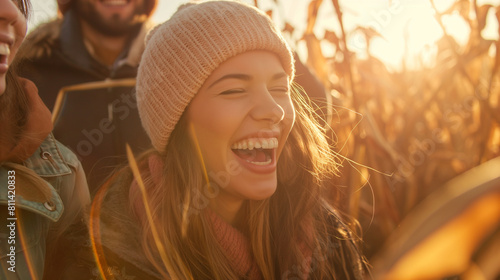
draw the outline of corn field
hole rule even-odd
[[[385,64],[370,53],[369,42],[381,34],[371,28],[360,26],[354,31],[363,33],[366,43],[366,57],[362,58],[348,48],[347,39],[352,34],[344,29],[342,4],[337,0],[332,0],[340,30],[327,30],[322,38],[313,32],[323,0],[311,0],[308,7],[307,27],[299,40],[304,41],[307,48],[307,65],[311,68],[334,98],[330,135],[335,143],[335,150],[343,157],[340,177],[335,179],[335,185],[348,199],[336,199],[344,210],[358,219],[363,229],[365,253],[368,257],[374,255],[386,239],[410,210],[432,192],[440,188],[444,183],[468,170],[500,155],[500,42],[483,38],[481,32],[486,24],[486,16],[489,11],[494,11],[500,22],[500,6],[486,5],[479,6],[475,0],[457,0],[447,11],[438,11],[431,0],[436,19],[445,34],[437,43],[437,53],[431,67],[422,62],[420,67],[407,68],[404,60],[400,70],[388,70]],[[471,32],[465,45],[458,44],[453,37],[446,33],[442,20],[443,16],[458,12],[470,27]],[[332,56],[323,55],[325,44],[335,50]],[[294,26],[287,22],[285,32],[294,33]],[[284,1],[275,0],[277,5],[285,5]]]

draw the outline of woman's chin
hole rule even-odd
[[[255,187],[252,191],[252,192],[247,195],[247,198],[251,200],[259,201],[264,200],[269,198],[275,193],[277,188],[277,184],[275,180],[274,182],[265,183],[263,182]]]

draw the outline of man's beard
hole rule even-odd
[[[101,16],[92,4],[88,2],[76,1],[75,11],[78,17],[79,17],[90,25],[90,27],[104,35],[112,37],[120,37],[136,33],[143,23],[134,19],[145,14],[144,7],[145,6],[136,8],[133,15],[128,18],[121,18],[119,14],[113,15],[111,19],[107,20],[101,17]]]

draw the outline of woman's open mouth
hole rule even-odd
[[[270,165],[274,159],[275,151],[278,146],[278,138],[249,138],[251,139],[246,139],[233,144],[232,144],[231,148],[234,154],[245,161],[252,164],[260,166]]]
[[[10,54],[10,48],[8,44],[0,42],[0,71],[2,72],[6,72],[8,67],[8,58]]]

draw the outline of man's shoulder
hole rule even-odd
[[[49,56],[53,53],[55,47],[57,46],[60,34],[61,33],[62,19],[58,18],[45,23],[44,23],[39,26],[34,30],[29,33],[19,51],[19,55],[25,59],[31,60]]]

